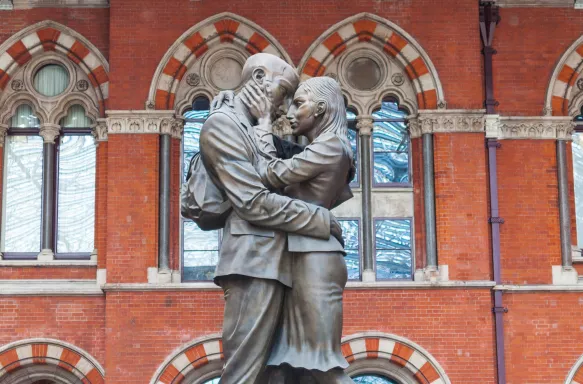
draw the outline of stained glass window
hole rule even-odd
[[[583,248],[583,132],[574,132],[573,135],[572,149],[573,161],[574,183],[575,193],[575,210],[576,218],[577,238],[576,240],[579,248]]]
[[[375,222],[375,244],[376,276],[377,280],[404,279],[412,279],[412,247],[411,224],[411,219],[377,219]]]
[[[183,232],[183,281],[207,281],[213,279],[215,267],[218,261],[218,257],[220,242],[220,231],[203,231],[193,222],[189,220],[183,220],[182,224]],[[208,116],[210,108],[209,100],[203,97],[198,97],[193,104],[193,109],[184,114],[185,120],[183,143],[182,176],[185,182],[190,162],[193,156],[200,151],[199,143],[200,131],[205,120]]]
[[[406,112],[400,110],[396,102],[389,100],[384,100],[380,109],[373,112],[374,126],[372,137],[373,149],[373,185],[377,186],[398,185],[410,185],[409,148],[409,137],[407,133],[406,122]]]
[[[355,219],[338,219],[339,222],[342,228],[343,236],[345,244],[345,249],[346,253],[345,260],[347,267],[349,280],[360,280],[360,246],[359,221]]]
[[[359,375],[355,377],[352,378],[355,383],[358,384],[401,384],[396,381],[383,376],[377,375],[372,375],[366,374],[364,375]]]

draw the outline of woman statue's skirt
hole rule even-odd
[[[275,335],[273,346],[268,365],[275,366],[288,363],[292,367],[312,370],[327,371],[334,368],[346,368],[348,364],[341,351],[342,323],[343,319],[342,294],[347,281],[347,270],[343,254],[339,252],[312,252],[308,253],[292,253],[293,260],[292,287],[286,290],[283,307],[282,324]]]

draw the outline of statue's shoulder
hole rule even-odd
[[[205,121],[203,125],[203,130],[214,129],[218,129],[227,131],[231,130],[239,125],[236,115],[233,109],[227,106],[223,106],[217,109],[216,109],[211,112]]]

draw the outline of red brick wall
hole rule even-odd
[[[51,20],[62,24],[74,30],[82,35],[86,38],[99,49],[106,59],[109,57],[109,45],[110,41],[109,28],[109,21],[110,9],[64,8],[38,8],[37,9],[10,11],[3,11],[0,15],[0,44],[12,36],[12,35],[29,26],[45,20]]]
[[[484,152],[486,151],[484,135],[474,133],[434,134],[434,162],[436,205],[438,256],[439,265],[449,265],[449,277],[453,280],[491,280],[491,258],[488,247],[488,199],[486,166]]]
[[[493,47],[498,51],[493,60],[495,98],[501,103],[497,109],[501,114],[510,115],[541,116],[544,105],[544,98],[551,75],[559,59],[573,42],[583,34],[583,13],[575,9],[559,8],[506,8],[499,10],[502,20],[496,29]]]
[[[181,228],[180,223],[180,191],[182,183],[182,160],[181,155],[182,141],[177,139],[172,139],[171,154],[171,195],[170,202],[171,206],[170,213],[170,268],[173,270],[180,270],[180,264],[181,248],[180,239],[180,234]]]
[[[414,220],[415,242],[415,268],[417,269],[424,268],[426,258],[425,235],[424,195],[423,174],[423,163],[422,138],[413,138],[411,142],[412,168],[412,179],[414,191],[413,199],[414,203]]]
[[[581,293],[513,293],[504,295],[504,303],[508,308],[509,312],[504,316],[507,380],[507,384],[561,383],[565,381],[570,370],[582,353],[583,337],[581,330],[581,315],[583,308],[583,298]]]
[[[502,146],[498,151],[498,177],[499,207],[500,215],[506,222],[500,226],[502,279],[504,283],[523,284],[552,284],[551,265],[561,265],[558,204],[558,190],[556,162],[556,145],[554,140],[502,140]]]
[[[107,225],[107,276],[108,282],[130,283],[135,282],[147,282],[147,267],[157,267],[158,243],[158,157],[159,153],[158,144],[159,139],[157,135],[125,135],[109,135],[107,156],[108,164]]]
[[[284,2],[269,0],[258,3],[249,1],[241,2],[224,2],[176,0],[169,7],[167,3],[156,1],[125,0],[111,3],[111,35],[116,37],[111,41],[111,109],[143,109],[154,73],[163,56],[173,43],[186,31],[197,23],[220,12],[229,11],[254,21],[275,37],[290,55],[293,61],[297,65],[308,47],[329,27],[359,12],[370,12],[394,22],[414,37],[427,52],[438,72],[444,88],[446,99],[450,108],[480,108],[483,100],[480,40],[478,29],[478,2],[466,2],[467,7],[461,7],[458,0],[442,0],[436,8],[434,0],[383,2],[364,0],[356,2],[340,2],[336,0],[313,2]]]
[[[379,290],[347,291],[345,297],[344,336],[367,331],[376,331],[390,333],[405,337],[420,345],[437,359],[453,383],[494,383],[495,363],[490,291],[486,290],[454,290]],[[107,312],[108,316],[106,369],[108,384],[141,384],[149,382],[159,366],[178,347],[196,338],[221,331],[223,304],[222,291],[205,292],[143,292],[107,293]]]
[[[0,269],[0,279],[16,280],[21,279],[96,279],[96,267],[18,267],[2,266]]]
[[[0,346],[23,339],[36,338],[49,338],[67,342],[83,349],[103,364],[105,360],[105,301],[103,297],[9,297],[1,296],[0,301]]]

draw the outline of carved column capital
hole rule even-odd
[[[356,126],[358,130],[359,136],[371,136],[374,125],[372,116],[360,115],[356,117],[357,121],[357,122]]]
[[[8,125],[0,123],[0,147],[3,147],[5,142],[5,140],[7,133],[8,129]]]
[[[46,143],[55,144],[55,139],[59,136],[60,132],[60,126],[57,124],[45,123],[40,125],[39,135],[43,138],[45,144]]]
[[[183,132],[184,128],[184,118],[180,117],[174,117],[172,118],[162,118],[160,125],[160,134],[165,135],[169,135],[173,137],[173,138],[182,139]]]
[[[97,119],[97,123],[96,124],[92,129],[92,134],[96,142],[96,143],[108,141],[107,119],[102,118],[98,119]]]

